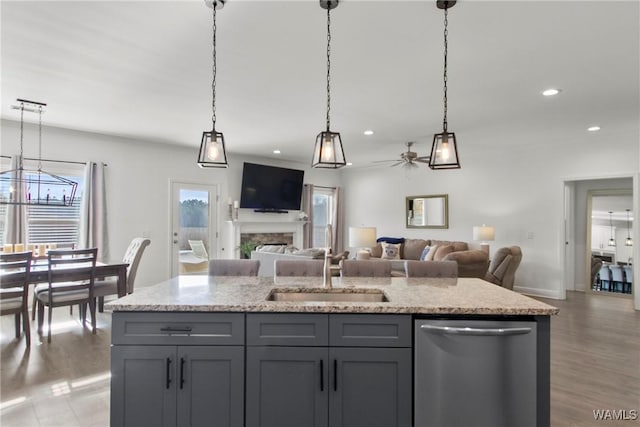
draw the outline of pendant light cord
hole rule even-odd
[[[328,132],[330,129],[330,104],[331,100],[330,89],[330,69],[331,65],[330,56],[331,51],[330,46],[331,40],[330,23],[331,25],[330,16],[330,12],[331,8],[330,5],[327,8],[327,101],[326,124],[326,128]]]
[[[213,129],[215,132],[216,116],[216,76],[217,72],[216,53],[216,32],[217,28],[216,23],[216,1],[214,0],[212,5],[213,13],[212,11],[213,21],[212,31],[213,35],[213,47],[212,54],[213,58],[212,73],[213,76],[211,88],[212,88],[212,119]],[[216,136],[212,135],[212,140]]]
[[[444,92],[443,97],[444,107],[443,130],[445,134],[447,131],[447,108],[448,104],[447,93],[447,79],[448,81],[447,72],[448,46],[448,9],[449,8],[445,7],[444,12],[444,67],[443,78],[444,86],[443,90]]]

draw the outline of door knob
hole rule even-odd
[[[173,243],[176,244],[178,243],[178,240],[173,240]]]

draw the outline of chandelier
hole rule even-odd
[[[20,152],[17,167],[0,172],[0,205],[40,205],[63,206],[72,206],[74,201],[78,184],[66,178],[42,170],[42,115],[47,104],[23,99],[17,99],[18,104],[11,107],[20,110]],[[39,122],[38,131],[39,146],[38,159],[38,165],[36,170],[25,169],[23,164],[24,116],[24,111],[38,113]]]

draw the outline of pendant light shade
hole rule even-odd
[[[72,206],[74,202],[78,184],[71,180],[42,170],[42,115],[47,104],[17,98],[18,105],[11,107],[20,110],[20,153],[17,165],[11,169],[0,172],[0,205],[27,205]],[[39,140],[38,169],[25,169],[23,163],[24,111],[38,113],[39,117],[38,136]]]
[[[326,124],[326,131],[320,132],[316,138],[315,146],[312,159],[312,168],[323,168],[336,169],[347,165],[342,144],[340,133],[330,131],[330,68],[331,64],[330,57],[330,44],[331,40],[330,21],[330,14],[331,10],[338,6],[338,0],[320,0],[320,7],[327,10],[327,93]]]
[[[429,163],[430,169],[449,169],[460,168],[460,163],[458,157],[456,139],[455,133],[451,132],[442,132],[434,135],[433,143]]]
[[[205,4],[212,9],[212,18],[213,26],[212,31],[213,37],[212,41],[213,49],[212,53],[213,61],[212,71],[213,77],[211,88],[212,90],[212,130],[203,132],[200,147],[198,159],[198,165],[202,168],[227,168],[228,166],[224,137],[222,133],[216,131],[216,76],[217,72],[216,47],[216,35],[217,31],[216,20],[216,11],[223,8],[226,0],[205,1]]]
[[[223,133],[212,130],[213,131],[203,132],[202,137],[198,161],[198,165],[203,168],[224,168],[228,167]]]
[[[608,246],[614,247],[616,246],[616,242],[613,234],[612,219],[612,211],[609,211],[610,219],[610,238],[608,242]]]
[[[312,167],[319,168],[339,168],[346,165],[346,163],[340,133],[327,130],[322,132],[317,136],[315,146],[313,157]]]
[[[429,160],[429,167],[432,169],[456,169],[461,167],[457,150],[457,143],[455,133],[447,131],[447,108],[448,110],[447,85],[448,80],[447,73],[448,47],[448,9],[454,6],[457,1],[437,1],[437,7],[444,10],[444,70],[443,77],[444,85],[443,89],[444,93],[443,100],[444,107],[443,132],[434,134],[431,154]]]
[[[625,246],[633,246],[633,241],[630,234],[630,209],[626,209],[627,217],[627,228],[628,234],[626,239],[625,240]]]

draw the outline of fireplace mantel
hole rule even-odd
[[[229,253],[232,254],[232,258],[240,259],[240,252],[239,247],[241,240],[241,234],[246,233],[293,233],[293,245],[298,248],[303,248],[303,226],[307,223],[304,221],[278,221],[234,220],[226,222],[230,228],[229,237],[230,235],[230,249]]]

